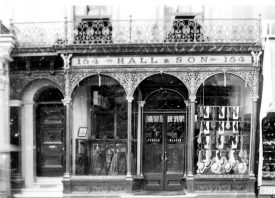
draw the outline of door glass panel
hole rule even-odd
[[[163,162],[162,142],[163,122],[163,116],[161,115],[147,115],[149,116],[145,116],[145,125],[144,129],[145,143],[144,147],[145,151],[144,156],[144,162],[143,166],[144,168],[144,172],[149,173],[158,173],[162,172]]]
[[[167,173],[183,173],[184,167],[184,147],[185,137],[184,133],[185,125],[184,120],[185,122],[185,116],[183,115],[168,115],[167,118],[167,140],[166,138],[167,146],[166,151],[167,169]]]

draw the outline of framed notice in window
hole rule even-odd
[[[78,133],[78,137],[86,137],[87,133],[87,127],[80,127]]]

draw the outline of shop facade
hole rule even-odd
[[[207,196],[233,194],[240,196],[255,197],[256,169],[255,156],[259,94],[261,78],[262,50],[258,35],[246,35],[243,40],[214,40],[203,31],[203,23],[195,23],[180,29],[179,35],[170,32],[163,42],[144,42],[114,43],[111,33],[115,27],[110,25],[110,21],[103,19],[94,19],[85,23],[89,29],[95,21],[102,24],[105,29],[97,29],[105,37],[98,37],[99,33],[93,33],[96,39],[84,39],[83,29],[76,28],[73,41],[62,39],[50,47],[15,47],[11,55],[13,59],[10,68],[10,86],[11,116],[15,121],[12,126],[11,136],[15,136],[15,131],[20,131],[20,144],[22,151],[19,155],[21,162],[14,164],[15,168],[22,176],[26,188],[32,187],[38,178],[49,177],[62,178],[64,197],[83,195],[106,194],[114,194],[118,197],[125,195],[129,196],[141,194],[150,191],[160,192],[171,191],[181,195]],[[189,18],[177,17],[174,22],[183,23],[195,21]]]

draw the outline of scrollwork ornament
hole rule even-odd
[[[252,94],[257,95],[258,95],[259,77],[259,71],[257,70],[254,70],[250,71],[244,71],[234,72],[232,73],[238,76],[244,80],[246,84],[249,88],[252,93]]]
[[[184,83],[187,88],[189,92],[189,97],[196,97],[196,93],[201,84],[208,78],[216,73],[214,72],[182,72],[178,73],[171,73],[169,74],[173,75],[178,78]]]
[[[81,73],[74,73],[68,72],[67,81],[66,80],[67,84],[67,88],[65,88],[66,91],[69,97],[71,95],[75,87],[84,79],[88,77],[97,74],[95,73],[91,73],[87,72]]]
[[[148,77],[149,76],[153,74],[151,73],[128,73],[124,72],[126,73],[109,73],[107,74],[115,79],[122,85],[125,90],[127,96],[133,96],[133,94],[135,90],[141,81]]]
[[[19,99],[22,92],[30,83],[37,80],[37,81],[44,80],[48,80],[54,83],[59,90],[64,94],[65,84],[64,76],[62,72],[58,73],[55,75],[49,75],[46,73],[37,72],[33,72],[32,75],[28,76],[25,75],[25,73],[11,73],[10,76],[10,97],[13,99]]]

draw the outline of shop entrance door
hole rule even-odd
[[[144,113],[144,138],[143,167],[143,171],[145,179],[145,190],[166,191],[174,191],[183,189],[183,184],[182,179],[184,175],[185,165],[185,158],[186,124],[186,116],[184,112],[178,113],[170,113],[172,112],[165,113]]]
[[[37,116],[38,120],[37,125],[37,137],[36,141],[37,149],[37,176],[62,176],[64,172],[65,152],[65,144],[64,146],[65,138],[65,130],[64,107],[61,105],[56,105],[54,106],[45,106],[37,108]]]

